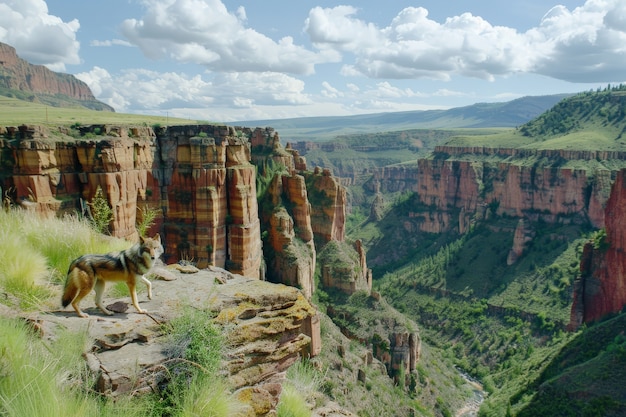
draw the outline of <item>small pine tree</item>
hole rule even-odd
[[[100,233],[107,234],[109,233],[109,225],[113,217],[113,211],[109,205],[100,186],[98,186],[94,197],[88,205],[90,210],[91,219],[94,229]]]
[[[146,205],[144,209],[138,208],[140,215],[137,219],[137,225],[136,223],[137,230],[140,236],[145,237],[149,229],[155,224],[155,220],[158,214],[158,210],[151,208]]]

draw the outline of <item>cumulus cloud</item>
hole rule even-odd
[[[287,36],[276,41],[246,26],[247,17],[244,7],[239,7],[235,13],[230,12],[220,0],[144,0],[146,10],[144,16],[139,19],[126,19],[121,26],[121,31],[128,40],[139,47],[147,57],[156,59],[165,57],[180,61],[201,64],[214,71],[261,72],[269,71],[296,74],[312,74],[316,63],[325,62],[336,59],[336,55],[329,55],[309,50],[302,46],[294,44],[293,38]]]
[[[230,73],[213,75],[211,79],[206,79],[199,75],[190,76],[171,72],[161,73],[144,69],[125,70],[118,74],[112,74],[100,67],[95,67],[90,71],[75,75],[87,84],[99,99],[115,108],[119,112],[151,112],[173,108],[204,109],[204,112],[210,114],[212,109],[243,108],[259,105],[302,105],[311,103],[310,99],[303,91],[305,86],[303,82],[287,75],[269,72],[263,73]]]
[[[80,64],[79,51],[79,43],[76,39],[76,33],[80,26],[79,21],[75,19],[65,23],[61,18],[49,14],[47,6],[44,0],[5,0],[0,5],[0,41],[15,47],[20,57],[32,63],[46,66],[51,70],[63,72],[68,64]]]
[[[606,82],[623,80],[626,68],[626,6],[622,0],[588,0],[584,5],[571,11],[561,6],[555,7],[546,14],[538,27],[528,32],[528,36],[536,40],[544,54],[536,60],[534,71],[541,74],[573,82]]]
[[[117,39],[113,39],[111,40],[100,41],[98,40],[94,40],[90,42],[90,46],[101,47],[122,46],[130,47],[134,45],[124,40]]]
[[[421,7],[409,7],[404,9],[384,28],[357,19],[358,9],[348,6],[329,8],[316,7],[310,10],[305,26],[305,31],[315,46],[323,50],[334,50],[353,60],[345,63],[341,71],[346,76],[364,75],[371,78],[404,79],[425,78],[447,80],[456,75],[490,80],[516,73],[534,73],[572,82],[601,82],[623,80],[626,67],[626,3],[621,0],[588,0],[584,5],[571,11],[563,6],[556,6],[547,13],[537,26],[525,32],[519,32],[515,29],[491,24],[482,18],[468,13],[451,17],[440,23],[429,18],[427,10]]]
[[[336,98],[344,96],[343,95],[343,93],[326,81],[325,80],[322,84],[323,89],[322,87],[321,94],[325,97],[332,98]]]

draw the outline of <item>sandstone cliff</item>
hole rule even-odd
[[[378,168],[373,170],[371,178],[364,184],[364,188],[369,192],[378,193],[378,192],[387,193],[411,191],[413,192],[417,191],[418,177],[418,170],[416,166],[390,166]]]
[[[626,233],[625,229],[626,219],[626,170],[620,171],[614,184],[605,210],[606,228],[606,233],[599,232],[594,241],[587,243],[584,248],[580,265],[580,277],[575,281],[574,290],[574,301],[572,307],[569,327],[575,329],[583,323],[587,323],[599,320],[606,315],[620,312],[626,305]]]
[[[151,128],[129,128],[109,126],[91,126],[92,139],[76,141],[70,137],[61,135],[63,139],[51,138],[44,129],[24,127],[8,130],[2,148],[11,152],[10,156],[5,151],[6,164],[12,166],[12,173],[3,171],[3,190],[12,190],[16,201],[44,215],[59,215],[65,212],[73,213],[77,208],[92,200],[99,185],[103,189],[114,216],[109,228],[112,235],[132,240],[138,238],[135,227],[138,211],[150,208],[159,211],[157,229],[163,233],[167,259],[171,262],[182,260],[193,261],[201,267],[211,264],[250,277],[259,278],[263,275],[259,217],[256,197],[255,168],[250,162],[250,145],[245,137],[241,137],[231,128],[220,126],[191,126],[162,129],[155,134]],[[101,136],[92,136],[97,131]]]
[[[255,129],[208,125],[176,126],[154,130],[148,127],[134,128],[93,124],[76,129],[64,128],[52,131],[36,126],[2,129],[3,139],[0,145],[3,169],[0,174],[1,185],[17,202],[43,215],[59,215],[86,208],[100,186],[113,212],[110,234],[132,240],[137,238],[136,221],[147,208],[159,213],[154,230],[163,233],[167,262],[188,261],[203,267],[211,264],[246,276],[299,286],[309,299],[314,290],[316,248],[332,240],[343,241],[346,206],[346,190],[328,170],[306,171],[306,160],[290,147],[282,148],[278,135],[272,128]],[[280,168],[270,181],[264,207],[258,208],[256,184],[257,170],[270,165]],[[262,233],[261,220],[267,231]],[[267,241],[263,249],[262,235]]]
[[[33,65],[18,57],[14,48],[4,43],[0,43],[0,88],[20,92],[28,95],[30,100],[38,100],[50,105],[79,105],[96,110],[115,111],[112,107],[96,100],[87,84],[68,74],[56,73],[41,65]],[[66,99],[59,96],[66,96]]]
[[[417,191],[420,205],[411,214],[421,231],[435,233],[451,230],[464,231],[475,217],[484,217],[490,211],[496,214],[524,218],[534,221],[541,220],[550,223],[589,223],[595,227],[604,226],[604,207],[615,171],[575,169],[561,166],[565,157],[581,159],[587,157],[587,152],[534,151],[530,150],[504,149],[493,150],[504,155],[529,158],[525,159],[488,159],[480,158],[492,150],[487,148],[472,149],[439,146],[431,158],[418,160]],[[600,156],[610,158],[617,156],[608,153]]]

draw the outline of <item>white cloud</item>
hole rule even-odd
[[[47,4],[42,0],[5,0],[0,5],[0,41],[8,44],[14,47],[21,58],[35,64],[45,65],[53,71],[65,71],[66,65],[80,63],[79,53],[79,43],[75,37],[80,25],[77,19],[65,23],[61,18],[48,14]]]
[[[112,106],[119,112],[141,112],[148,113],[172,108],[201,109],[209,114],[215,109],[239,109],[263,105],[281,105],[300,106],[310,104],[311,100],[304,92],[304,82],[280,73],[230,73],[213,75],[211,80],[204,79],[201,75],[190,76],[172,72],[163,73],[142,69],[125,70],[118,74],[112,74],[102,68],[94,67],[91,71],[77,74],[76,77],[87,83],[98,99]]]
[[[313,74],[315,64],[336,59],[336,55],[317,53],[295,44],[291,37],[284,37],[276,41],[257,31],[245,26],[247,19],[245,9],[240,6],[235,13],[230,13],[220,0],[144,0],[146,11],[144,16],[139,19],[126,19],[121,26],[121,31],[130,42],[140,47],[146,56],[155,59],[166,57],[179,61],[200,64],[214,71],[259,72],[282,72],[294,74]]]
[[[448,89],[440,89],[433,93],[433,96],[438,97],[461,97],[466,96],[469,94],[463,92],[450,90]]]
[[[534,73],[573,82],[602,82],[623,80],[626,72],[626,3],[622,0],[588,0],[583,6],[570,11],[563,6],[556,6],[547,13],[537,27],[522,33],[512,28],[492,25],[481,17],[466,13],[448,18],[442,24],[430,19],[427,10],[421,7],[404,8],[386,27],[378,27],[355,17],[359,10],[349,6],[311,9],[304,28],[315,46],[323,50],[334,50],[345,55],[347,61],[353,55],[353,62],[346,62],[340,72],[346,76],[366,76],[372,78],[405,79],[428,78],[447,81],[453,76],[464,76],[488,80],[517,73]]]
[[[529,32],[528,36],[539,41],[535,42],[543,49],[543,55],[536,60],[534,72],[572,82],[607,82],[624,80],[626,71],[626,6],[622,0],[588,0],[584,5],[571,11],[561,6],[557,6],[544,16],[540,25]]]
[[[342,97],[343,93],[334,87],[328,82],[324,81],[322,84],[323,89],[322,89],[321,93],[324,97],[331,98],[335,98]]]
[[[94,40],[90,42],[90,46],[101,47],[122,46],[130,47],[134,46],[130,43],[124,40],[117,39],[113,39],[111,40],[100,41],[98,40]]]
[[[304,30],[309,36],[312,42],[319,48],[337,49],[343,51],[350,51],[356,48],[364,49],[369,46],[378,47],[384,39],[382,35],[373,23],[366,23],[360,20],[352,18],[358,11],[355,7],[342,5],[332,8],[326,8],[316,7],[310,10],[309,15],[305,22]]]

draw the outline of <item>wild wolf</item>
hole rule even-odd
[[[152,267],[155,261],[162,255],[164,251],[159,233],[152,238],[146,238],[140,237],[140,242],[125,250],[106,254],[87,254],[76,259],[70,264],[62,298],[63,308],[71,303],[79,317],[89,317],[81,311],[79,305],[80,301],[95,288],[95,303],[103,313],[110,315],[114,314],[102,305],[102,298],[107,281],[125,281],[129,289],[133,305],[139,313],[147,313],[138,304],[136,286],[140,280],[144,282],[148,290],[148,298],[152,300],[152,286],[149,280],[144,276]]]

